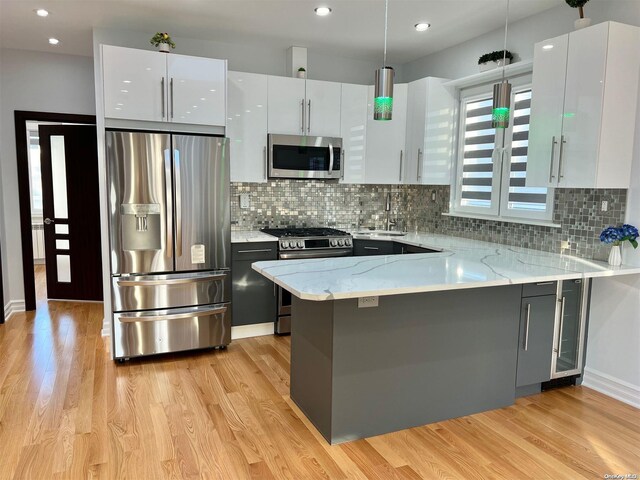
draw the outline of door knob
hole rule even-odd
[[[53,220],[49,218],[46,218],[43,220],[44,224],[49,225],[55,222],[53,221],[55,220]]]

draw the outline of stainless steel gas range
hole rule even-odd
[[[295,259],[321,258],[351,256],[353,252],[353,241],[350,234],[340,230],[329,228],[263,228],[261,231],[279,238],[278,247],[278,258],[282,260]],[[278,312],[275,330],[277,334],[290,334],[291,316],[291,294],[286,290],[278,287]]]

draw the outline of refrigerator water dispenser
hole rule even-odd
[[[128,251],[145,250],[161,250],[161,209],[159,204],[121,204],[122,226],[122,235],[123,249]]]

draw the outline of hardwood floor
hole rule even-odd
[[[640,473],[640,411],[586,388],[572,387],[520,399],[511,407],[336,446],[329,446],[288,398],[289,338],[272,336],[234,341],[227,350],[164,356],[117,365],[109,359],[107,343],[101,338],[102,306],[96,303],[40,302],[37,312],[14,315],[0,330],[0,479],[124,478],[141,479],[180,478],[261,479],[365,479],[472,479],[552,479],[601,478],[606,474]]]
[[[42,300],[46,301],[47,297],[46,272],[46,264],[35,264],[34,267],[34,275],[36,295],[36,302],[40,302]]]

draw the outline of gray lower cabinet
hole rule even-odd
[[[244,243],[232,244],[232,325],[236,326],[271,322],[275,322],[277,311],[277,300],[275,286],[272,282],[252,269],[251,264],[256,261],[277,260],[277,242],[261,242],[259,243]]]
[[[541,383],[551,379],[551,365],[553,353],[554,326],[555,322],[556,295],[544,295],[533,297],[522,297],[521,310],[516,386],[518,387]]]
[[[363,240],[355,239],[353,243],[353,255],[356,256],[385,255],[391,255],[399,252],[394,249],[394,242],[381,240]]]

